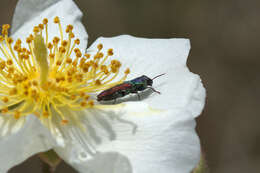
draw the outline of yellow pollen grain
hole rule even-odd
[[[9,24],[5,24],[1,27],[4,29],[9,29],[10,27],[10,25]]]
[[[82,56],[82,53],[81,52],[77,52],[76,54],[76,58],[77,56],[78,58]]]
[[[101,85],[102,84],[100,80],[99,79],[95,81],[95,85]]]
[[[17,90],[18,89],[14,88],[9,91],[9,95],[13,95],[17,94]]]
[[[67,125],[68,124],[68,120],[63,119],[61,122],[62,125]]]
[[[84,56],[88,59],[89,59],[91,55],[89,54],[85,54]]]
[[[65,47],[68,45],[68,42],[65,40],[63,40],[61,44],[64,48]]]
[[[84,101],[83,100],[80,104],[81,107],[85,107],[87,104],[88,103]]]
[[[41,29],[37,26],[36,25],[33,29],[34,34],[35,33],[38,33],[40,30]]]
[[[72,59],[68,57],[67,59],[66,57],[66,63],[70,64],[71,62],[72,64]]]
[[[80,97],[84,97],[85,96],[85,92],[82,91],[78,94],[80,94]]]
[[[8,64],[6,65],[10,65],[9,66],[13,64],[13,63],[12,59],[8,59],[6,63]]]
[[[80,44],[80,40],[78,39],[77,39],[73,42],[75,42],[75,44],[79,45]]]
[[[94,106],[94,101],[92,100],[91,99],[88,103],[89,106],[92,107]]]
[[[14,118],[18,120],[20,118],[21,114],[19,111],[16,111],[14,114]]]
[[[38,26],[42,31],[44,29],[44,25],[43,24],[39,24]]]
[[[13,43],[13,39],[9,37],[7,40],[8,43],[11,44]]]
[[[69,37],[74,38],[75,37],[74,33],[71,32],[69,35]]]
[[[48,118],[49,117],[49,113],[46,111],[43,112],[43,117]]]
[[[6,66],[5,61],[1,61],[0,64],[0,68],[2,71],[5,67]]]
[[[97,47],[99,51],[103,48],[103,44],[98,44]]]
[[[10,100],[6,97],[3,97],[2,100],[5,104],[6,103]]]
[[[71,95],[70,98],[72,100],[74,100],[78,97],[75,95]]]
[[[127,68],[124,73],[126,74],[126,75],[130,73],[130,69],[128,68]]]
[[[50,43],[48,43],[47,47],[48,49],[52,49],[53,47],[54,46]]]
[[[87,95],[83,98],[86,100],[87,100],[91,97],[88,95]]]
[[[8,112],[8,108],[7,107],[3,107],[5,108],[2,108],[1,113],[5,114],[6,113]]]
[[[43,19],[43,24],[47,25],[46,24],[48,23],[48,19],[46,18]]]
[[[111,56],[115,53],[113,53],[113,49],[108,49],[107,53],[110,57]]]
[[[59,23],[60,21],[58,16],[56,16],[53,21],[55,22],[53,23]]]

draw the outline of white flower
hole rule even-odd
[[[126,35],[110,38],[98,38],[89,49],[90,53],[95,51],[103,45],[104,56],[99,54],[101,59],[91,63],[86,76],[74,75],[73,79],[69,79],[69,65],[72,61],[82,59],[80,53],[85,51],[87,44],[87,34],[80,21],[82,14],[72,0],[20,0],[15,11],[12,27],[12,40],[22,39],[21,47],[26,47],[25,41],[31,32],[33,27],[38,25],[45,18],[52,20],[55,16],[59,16],[60,20],[56,19],[57,24],[49,23],[34,29],[35,35],[27,39],[28,43],[32,45],[31,49],[22,51],[18,58],[25,58],[17,61],[9,59],[14,56],[2,37],[0,65],[1,69],[0,97],[1,101],[0,130],[0,173],[6,172],[12,167],[22,162],[36,153],[54,149],[61,158],[80,172],[93,173],[188,173],[196,166],[200,157],[200,143],[195,131],[195,119],[201,112],[204,105],[205,95],[205,90],[198,75],[191,73],[186,65],[186,61],[190,47],[189,39],[152,39],[138,38]],[[117,72],[128,67],[132,70],[127,79],[132,79],[142,75],[146,75],[151,78],[159,74],[167,73],[154,81],[153,87],[162,94],[144,91],[139,102],[135,95],[123,99],[123,103],[110,106],[101,104],[94,101],[96,95],[95,91],[99,91],[110,87],[125,80],[128,70],[120,80],[120,72],[117,78]],[[75,51],[75,55],[80,59],[73,58],[65,64],[65,58],[70,57],[68,50],[69,41],[61,48],[56,50],[54,62],[50,59],[47,64],[45,47],[42,38],[39,34],[42,27],[48,26],[48,41],[52,40],[56,35],[60,37],[61,41],[69,38],[62,28],[71,23],[74,27],[73,32],[76,38],[81,38],[78,47],[81,51]],[[106,67],[111,67],[115,80],[105,83],[100,76],[107,77]],[[101,70],[102,61],[108,53],[108,62],[112,59],[119,59]],[[14,50],[19,53],[19,40]],[[79,73],[80,69],[84,71],[82,67],[77,67],[75,74]],[[6,34],[8,26],[5,24],[3,34]],[[46,37],[44,29],[42,34],[46,43]],[[77,102],[73,102],[74,97],[80,97]],[[56,69],[64,69],[60,73],[56,73]],[[25,60],[29,58],[32,66]],[[88,85],[80,84],[87,81]],[[15,65],[21,67],[12,69]],[[7,38],[6,42],[13,42]],[[64,31],[61,37],[60,30]],[[98,69],[103,72],[98,74]],[[72,30],[68,29],[70,35]],[[56,62],[62,58],[60,63]],[[69,84],[69,80],[74,82]],[[41,88],[37,89],[38,84]]]

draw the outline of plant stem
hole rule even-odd
[[[42,173],[55,173],[56,167],[53,167],[46,163],[42,161]]]

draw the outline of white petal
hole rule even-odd
[[[10,135],[17,132],[18,131],[23,127],[26,120],[26,118],[24,117],[22,117],[18,120],[17,120],[12,116],[5,114],[1,114],[0,119],[0,140],[3,137],[7,136],[5,135]]]
[[[121,112],[101,111],[95,111],[87,110],[86,117],[82,121],[87,127],[87,133],[80,133],[78,130],[74,135],[74,142],[65,146],[65,148],[60,148],[56,151],[62,155],[64,159],[81,172],[92,172],[96,173],[109,172],[115,173],[119,172],[134,173],[151,173],[155,172],[166,173],[176,172],[185,173],[191,171],[199,161],[200,149],[199,140],[195,132],[195,122],[194,117],[199,115],[204,105],[205,95],[205,91],[200,80],[199,76],[191,73],[186,66],[186,61],[190,47],[188,39],[149,39],[137,38],[129,36],[120,36],[112,38],[100,38],[88,49],[93,50],[99,43],[103,43],[105,50],[109,48],[114,48],[114,58],[120,59],[124,65],[123,68],[130,67],[132,72],[130,79],[140,76],[144,74],[151,77],[163,73],[167,74],[159,78],[154,81],[154,88],[162,92],[162,95],[154,94],[149,94],[143,95],[143,102],[132,103],[128,102],[126,107],[121,108]],[[93,151],[96,147],[98,154],[87,155],[92,148]],[[112,121],[111,116],[118,117]],[[103,169],[102,164],[108,165]],[[134,100],[130,98],[122,101]]]
[[[191,113],[195,117],[199,115],[204,105],[205,97],[205,90],[198,75],[196,75],[190,72],[186,65],[187,58],[190,48],[190,43],[188,39],[153,39],[139,38],[125,35],[109,38],[98,38],[89,49],[91,50],[95,48],[99,43],[103,43],[104,49],[113,48],[114,50],[114,55],[111,59],[115,58],[120,60],[123,65],[123,71],[126,67],[130,67],[131,71],[128,79],[132,79],[142,75],[146,75],[151,78],[162,73],[166,73],[167,74],[154,80],[153,84],[153,88],[161,92],[161,94],[153,93],[149,89],[141,94],[143,101],[149,103],[152,107],[166,109],[185,109]],[[138,97],[134,96],[135,97],[129,97],[123,101],[133,100],[138,101]]]
[[[12,33],[13,33],[25,23],[31,20],[41,13],[45,10],[59,2],[61,0],[19,0],[17,3],[15,11],[13,16],[12,27]]]
[[[87,110],[83,121],[87,126],[87,131],[84,133],[79,131],[75,134],[73,142],[67,144],[65,148],[55,148],[59,155],[76,169],[81,172],[102,173],[159,173],[170,173],[175,172],[182,173],[187,173],[192,170],[198,162],[200,154],[200,147],[199,140],[195,132],[195,122],[191,113],[185,109],[169,110],[156,110],[144,103],[140,102],[129,102],[120,108],[104,110]],[[86,148],[90,149],[90,145],[95,147],[98,153],[90,155]],[[66,133],[72,133],[68,129]]]
[[[59,15],[61,23],[63,27],[63,33],[66,37],[65,28],[66,30],[66,25],[71,24],[74,26],[73,32],[74,32],[76,38],[80,38],[81,42],[79,48],[83,51],[86,49],[88,36],[82,23],[81,22],[82,13],[77,6],[72,0],[20,0],[17,5],[12,23],[14,28],[12,30],[13,35],[12,35],[15,39],[19,37],[23,42],[28,35],[33,32],[33,27],[41,23],[44,18],[48,18],[49,22],[48,28],[49,34],[49,41],[55,36],[60,36],[58,25],[53,23],[53,18]]]
[[[6,172],[12,167],[18,164],[19,164],[31,156],[37,153],[49,150],[50,149],[54,146],[54,141],[52,141],[52,139],[51,135],[46,128],[42,126],[38,119],[33,116],[28,116],[25,123],[19,130],[17,133],[13,133],[5,136],[5,137],[0,139],[0,172],[2,173]],[[1,131],[2,133],[2,128]]]

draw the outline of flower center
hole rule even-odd
[[[64,39],[63,30],[59,18],[55,16],[54,21],[59,27],[60,37],[54,37],[50,43],[48,39],[48,20],[45,18],[42,23],[34,27],[33,32],[26,40],[27,47],[22,47],[22,41],[18,38],[14,45],[12,38],[8,36],[9,25],[2,25],[2,34],[0,37],[0,50],[4,57],[0,57],[0,98],[3,102],[0,106],[1,112],[5,114],[13,115],[16,120],[23,116],[33,113],[40,118],[53,118],[52,110],[58,113],[61,118],[62,125],[68,123],[66,116],[60,109],[64,106],[74,110],[79,110],[94,107],[93,93],[106,89],[123,82],[131,70],[126,69],[123,77],[119,81],[113,82],[118,75],[121,64],[118,60],[111,60],[109,64],[106,63],[107,59],[113,55],[113,49],[108,49],[105,55],[102,51],[104,45],[100,44],[97,47],[97,52],[93,55],[87,53],[83,55],[76,46],[80,44],[80,40],[74,38],[73,25],[68,25],[65,31],[68,39]]]

